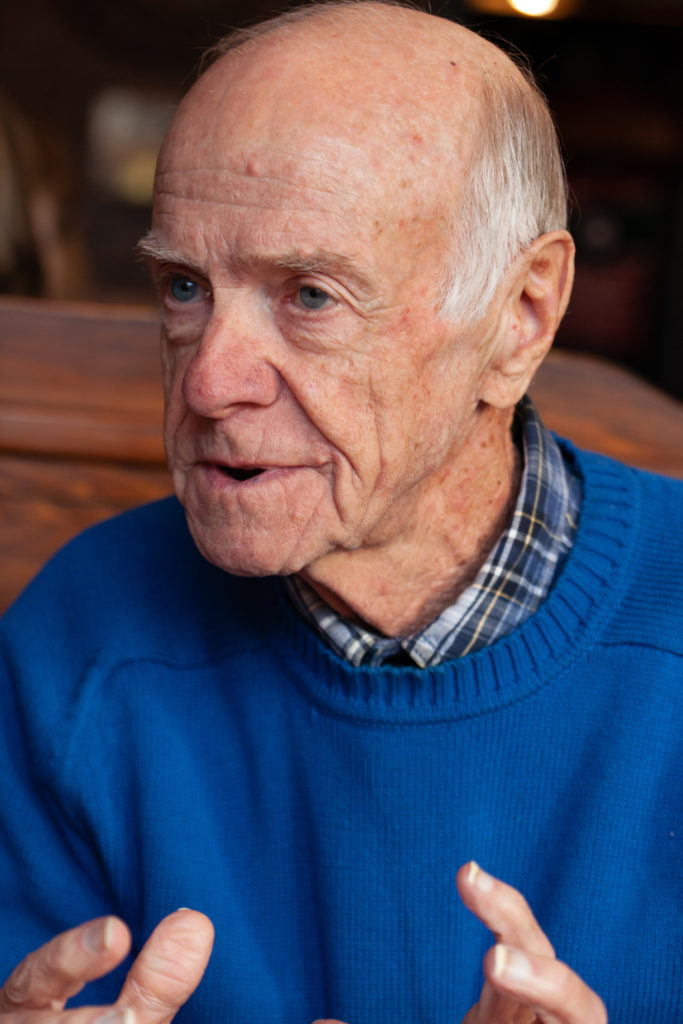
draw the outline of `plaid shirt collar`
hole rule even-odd
[[[524,397],[517,408],[517,420],[521,432],[524,466],[517,502],[510,523],[470,586],[433,621],[412,637],[390,638],[347,620],[330,608],[307,583],[293,575],[284,581],[296,607],[336,653],[356,666],[378,666],[385,662],[428,667],[471,653],[510,633],[535,611],[547,596],[573,542],[581,499],[580,481],[565,464],[557,443],[542,423],[530,399]]]

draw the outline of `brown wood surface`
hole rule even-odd
[[[163,464],[161,437],[162,401],[159,370],[157,313],[151,309],[52,303],[38,300],[0,299],[0,610],[7,605],[44,562],[60,546],[82,528],[125,509],[171,492],[170,480]],[[683,406],[619,367],[585,356],[555,351],[542,367],[531,391],[548,426],[586,448],[603,452],[631,464],[683,477]]]
[[[158,315],[153,309],[82,304],[74,305],[54,302],[5,298],[0,301],[0,450],[136,462],[158,462],[163,460],[161,437],[161,388],[158,347]]]
[[[126,509],[172,492],[172,484],[166,470],[161,439],[162,403],[158,347],[158,318],[156,310],[4,298],[0,300],[0,610],[7,606],[50,555],[81,529]]]
[[[683,477],[683,404],[679,402],[622,368],[601,359],[555,349],[541,366],[530,391],[547,425],[560,435],[573,441],[577,446],[609,455],[625,463],[672,476]]]

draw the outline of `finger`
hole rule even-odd
[[[541,956],[506,945],[499,944],[487,952],[484,962],[484,971],[488,985],[502,995],[530,1009],[543,1024],[607,1024],[607,1014],[601,999],[565,964],[552,957]]]
[[[61,1009],[17,1010],[4,1016],[2,1024],[68,1024],[93,1024],[136,1024],[134,1010],[107,1006],[95,1007],[91,1006],[65,1010]]]
[[[104,917],[93,920],[61,934],[27,956],[10,975],[0,991],[0,1013],[7,1013],[18,1009],[61,1010],[68,999],[80,991],[86,983],[109,972],[124,959],[130,948],[130,934],[125,924],[115,917]]]
[[[553,947],[538,924],[525,899],[517,890],[487,874],[473,861],[458,870],[456,881],[462,902],[495,934],[497,942],[526,949],[530,952],[550,957],[554,956]]]
[[[534,1010],[520,1003],[517,998],[502,994],[491,986],[488,982],[485,982],[479,1001],[465,1018],[463,1024],[508,1024],[534,1024],[537,1020],[537,1016]]]
[[[164,1024],[169,1021],[197,987],[209,960],[214,938],[213,926],[206,916],[193,910],[181,909],[163,919],[150,936],[131,968],[117,1001],[117,1006],[135,1010],[137,1024]]]

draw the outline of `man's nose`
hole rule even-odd
[[[275,402],[281,390],[282,379],[278,370],[272,361],[277,345],[274,328],[257,314],[251,317],[243,311],[216,308],[206,328],[200,343],[185,370],[182,385],[183,400],[200,417],[219,418],[244,405],[268,406]]]

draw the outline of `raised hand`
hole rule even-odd
[[[607,1014],[601,999],[567,966],[556,959],[552,945],[538,924],[523,896],[516,890],[481,870],[473,861],[459,869],[456,881],[462,901],[494,934],[497,943],[486,955],[484,962],[485,981],[479,1001],[466,1015],[462,1024],[607,1024]],[[343,1024],[339,1021],[328,1019],[313,1024]]]
[[[481,870],[473,861],[461,868],[457,876],[458,891],[464,903],[494,934],[497,944],[487,952],[484,962],[485,981],[479,1001],[466,1015],[462,1024],[590,1024],[607,1024],[607,1014],[601,999],[566,965],[555,958],[553,947],[539,926],[523,896],[516,890]]]
[[[26,957],[11,974],[0,991],[0,1024],[96,1024],[167,1024],[196,988],[207,965],[213,942],[213,927],[207,917],[195,911],[182,909],[164,918],[151,934],[131,968],[115,1004],[108,1007],[83,1007],[70,1010],[64,1008],[67,1000],[79,992],[88,981],[101,977],[122,962],[130,948],[130,934],[125,924],[115,917],[100,918],[63,933]]]

